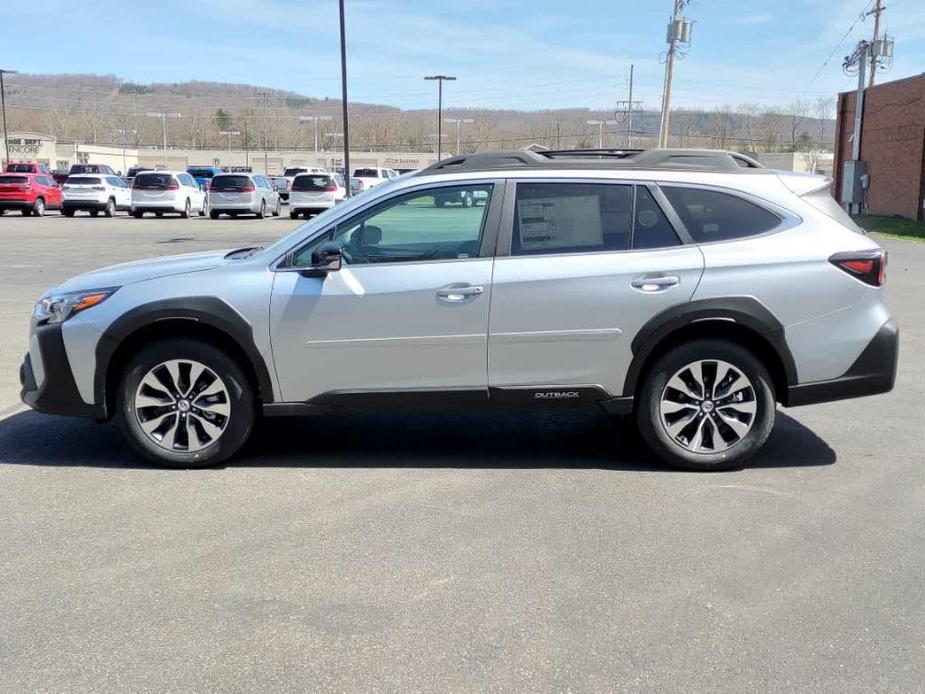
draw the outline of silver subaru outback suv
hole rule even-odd
[[[231,457],[248,438],[257,417],[403,408],[515,406],[526,410],[593,406],[615,415],[632,415],[649,447],[670,465],[702,471],[737,467],[762,447],[773,427],[777,403],[787,407],[888,392],[895,378],[899,333],[884,304],[885,252],[854,225],[830,196],[828,178],[773,172],[736,153],[689,150],[568,152],[488,152],[449,158],[421,172],[384,183],[314,218],[269,246],[187,255],[118,265],[74,278],[50,290],[34,307],[29,352],[21,369],[23,401],[42,412],[116,420],[136,449],[162,465],[205,467]]]

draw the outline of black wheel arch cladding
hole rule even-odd
[[[226,335],[244,355],[249,363],[241,366],[250,367],[255,377],[260,402],[269,403],[274,402],[273,387],[269,370],[254,340],[251,325],[234,309],[220,298],[204,296],[162,300],[140,305],[122,315],[106,329],[96,348],[96,371],[94,379],[94,400],[99,403],[107,403],[111,393],[107,392],[110,369],[114,358],[122,345],[135,333],[161,321],[188,320],[198,326]]]
[[[723,322],[743,328],[765,342],[775,353],[781,364],[786,385],[790,386],[797,383],[797,371],[794,359],[786,342],[783,326],[771,312],[754,297],[744,296],[697,300],[671,307],[654,316],[638,331],[631,344],[633,357],[624,382],[623,396],[633,396],[642,376],[643,369],[649,359],[672,334],[700,323]]]

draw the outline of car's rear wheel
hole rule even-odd
[[[110,198],[107,202],[104,211],[105,216],[110,218],[114,216],[116,211],[116,207],[114,199]]]
[[[693,470],[724,470],[739,467],[763,446],[773,427],[775,415],[775,398],[771,379],[765,366],[747,349],[728,341],[703,339],[675,347],[659,358],[645,376],[636,406],[636,418],[641,434],[653,451],[672,466]]]
[[[282,204],[280,199],[278,199],[277,202],[273,215],[277,217],[280,216],[281,212],[281,206]]]
[[[191,217],[191,201],[187,198],[185,201],[183,210],[181,213],[181,217],[187,219]]]
[[[134,218],[139,219],[143,218],[144,212],[140,210],[132,210],[131,214]]]
[[[37,217],[42,217],[45,213],[45,202],[43,198],[37,198],[33,206],[32,210],[32,214]]]
[[[257,213],[257,219],[261,219],[265,218],[266,214],[266,204],[265,200],[261,200],[261,204]]]
[[[201,217],[205,217],[209,213],[209,209],[208,200],[204,198],[199,214]]]
[[[209,217],[214,220],[217,220],[219,217],[219,212],[215,210],[210,210],[209,213]]]
[[[296,220],[299,216],[299,212],[294,210],[290,210],[289,215],[290,219]]]
[[[225,353],[207,343],[192,339],[176,338],[152,344],[131,357],[125,368],[118,390],[116,415],[119,425],[132,445],[149,459],[168,467],[198,468],[216,464],[232,456],[249,437],[255,418],[255,398],[253,388],[240,366]]]
[[[62,209],[61,213],[66,217],[74,217],[75,213],[75,210],[71,209]]]

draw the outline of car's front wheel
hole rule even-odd
[[[766,368],[750,351],[735,343],[723,340],[703,339],[675,347],[660,357],[646,374],[635,409],[637,423],[643,437],[654,452],[674,467],[695,470],[724,470],[739,467],[763,446],[773,427],[775,415],[775,397],[771,379]]]
[[[192,339],[176,338],[152,344],[131,357],[124,370],[117,395],[117,421],[132,445],[149,459],[168,467],[199,468],[220,463],[233,455],[250,435],[255,417],[255,398],[253,388],[240,366],[225,353],[207,343]]]

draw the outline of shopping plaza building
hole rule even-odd
[[[68,171],[71,165],[78,163],[106,164],[123,174],[131,167],[140,166],[173,170],[184,170],[191,166],[215,166],[278,175],[287,167],[312,166],[335,169],[343,166],[343,152],[286,150],[282,151],[228,150],[200,150],[149,148],[136,149],[117,145],[93,145],[78,143],[60,143],[53,136],[30,132],[9,132],[10,160],[15,161],[38,161],[53,170]],[[405,152],[350,152],[351,168],[364,167],[381,167],[397,169],[420,169],[438,161],[435,153]],[[0,161],[5,162],[5,152],[0,145]]]

